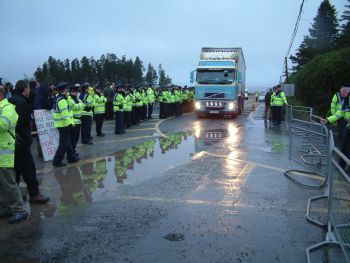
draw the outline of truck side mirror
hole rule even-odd
[[[194,83],[194,75],[195,71],[191,71],[190,74],[190,83]]]

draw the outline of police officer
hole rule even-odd
[[[125,133],[124,127],[123,112],[123,107],[125,103],[124,96],[123,97],[124,89],[121,87],[123,86],[119,86],[113,100],[113,107],[115,114],[115,134],[121,135],[124,133]]]
[[[54,157],[53,162],[53,166],[60,167],[66,166],[66,164],[62,162],[67,153],[67,159],[69,163],[73,163],[80,160],[74,153],[72,147],[71,133],[71,129],[74,124],[72,112],[69,109],[68,100],[67,102],[68,84],[65,82],[60,82],[57,86],[59,93],[56,95],[53,106],[54,112],[53,118],[54,120],[54,127],[58,129],[59,135],[59,144]]]
[[[141,119],[142,109],[143,104],[142,99],[142,97],[140,93],[140,89],[138,88],[139,89],[135,89],[133,93],[135,100],[135,115],[136,123],[139,124]]]
[[[93,105],[94,101],[93,97],[89,94],[88,89],[89,84],[88,83],[84,83],[81,88],[82,88],[82,92],[79,97],[79,98],[84,104],[85,105],[83,111],[82,109],[82,113],[81,122],[82,122],[81,127],[81,143],[83,144],[87,144],[92,145],[91,136],[92,117],[93,115]]]
[[[142,101],[141,120],[145,120],[147,117],[147,109],[148,101],[147,96],[145,91],[145,87],[144,86],[140,89],[141,99]]]
[[[164,102],[165,98],[164,93],[164,89],[162,88],[159,92],[158,96],[159,106],[159,117],[160,119],[164,119],[165,118],[164,107]]]
[[[17,122],[18,116],[15,110],[15,106],[6,99],[5,100],[6,92],[4,88],[0,86],[0,163],[0,198],[4,201],[0,203],[0,216],[10,216],[8,223],[13,224],[26,220],[29,216],[25,209],[23,199],[21,195],[20,190],[16,182],[13,170],[14,166],[15,136],[15,127]]]
[[[138,125],[138,123],[136,121],[136,106],[134,92],[135,90],[133,85],[130,85],[129,90],[129,95],[131,99],[132,105],[131,115],[131,119],[132,125]]]
[[[123,126],[130,127],[132,123],[132,110],[133,100],[132,95],[129,88],[126,88],[125,91],[125,107],[123,107],[124,119],[125,125]]]
[[[282,114],[283,106],[288,104],[287,101],[285,94],[282,90],[282,89],[281,85],[278,85],[274,87],[274,91],[272,95],[271,96],[271,101],[270,106],[271,104],[272,118],[273,124],[276,126],[280,126],[282,119]]]
[[[348,97],[349,91],[346,87],[341,87],[339,91],[334,95],[332,99],[331,104],[330,110],[332,115],[335,115],[338,110],[343,108],[347,95]],[[338,137],[341,141],[342,140],[345,138],[346,132],[346,122],[343,117],[342,117],[337,120],[338,128]]]
[[[338,107],[335,113],[331,116],[326,119],[322,119],[321,122],[323,124],[331,123],[330,124],[337,122],[339,119],[344,118],[344,120],[348,123],[349,123],[350,119],[350,96],[348,95],[344,101],[342,108]],[[345,137],[342,143],[341,150],[344,155],[348,158],[350,158],[350,125],[348,124],[347,124]],[[345,167],[346,163],[342,158],[339,163],[341,167]],[[346,83],[348,84],[342,84],[342,87],[346,89],[350,89],[350,83]]]
[[[150,86],[149,86],[146,93],[147,94],[148,106],[148,119],[152,119],[153,107],[154,107],[155,97],[155,93],[152,87]]]
[[[80,84],[75,84],[75,86],[70,89],[70,93],[67,100],[70,110],[72,111],[73,117],[74,126],[72,126],[71,131],[72,148],[76,156],[78,156],[78,154],[76,150],[76,146],[79,140],[80,133],[81,127],[81,122],[82,110],[83,110],[85,106],[83,102],[78,98],[78,91],[80,87]]]
[[[102,137],[106,136],[104,135],[106,134],[102,132],[102,128],[104,119],[105,111],[105,105],[107,100],[105,96],[102,94],[102,90],[100,86],[97,83],[95,86],[94,105],[93,112],[94,110],[94,115],[96,123],[96,130],[97,136]]]

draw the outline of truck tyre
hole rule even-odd
[[[234,119],[237,117],[237,113],[235,112],[231,114],[231,118]]]
[[[205,115],[201,114],[197,114],[197,118],[199,119],[204,118]]]

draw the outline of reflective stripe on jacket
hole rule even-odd
[[[123,109],[125,102],[123,95],[119,93],[116,93],[113,100],[113,108],[114,112],[121,111],[123,111]]]
[[[82,110],[83,110],[85,106],[83,102],[80,99],[76,98],[71,97],[73,96],[68,96],[67,100],[69,107],[69,108],[72,112],[74,124],[81,124],[81,122]]]
[[[96,94],[94,96],[94,110],[93,108],[94,114],[104,114],[105,112],[105,105],[107,100],[105,96]]]
[[[333,97],[331,102],[331,106],[330,111],[331,109],[331,114],[333,115],[335,114],[337,110],[342,108],[342,102],[341,97],[338,91]]]
[[[149,104],[150,103],[154,103],[155,101],[155,94],[152,88],[150,86],[147,90],[147,95]]]
[[[337,108],[336,112],[331,116],[327,118],[327,119],[329,123],[333,123],[337,121],[341,118],[344,118],[347,123],[347,127],[349,128],[350,114],[350,97],[348,97],[343,106],[344,107]]]
[[[272,95],[271,96],[271,101],[270,106],[284,106],[282,105],[287,104],[287,100],[284,92],[282,91],[281,91],[277,93],[275,92],[274,91]]]
[[[79,98],[83,102],[85,106],[84,109],[82,111],[82,115],[92,116],[93,114],[94,99],[93,96],[86,92],[85,92],[81,94]],[[85,107],[91,108],[90,109],[89,111],[85,109]]]

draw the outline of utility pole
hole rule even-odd
[[[287,57],[285,57],[285,71],[286,81],[288,81],[288,76],[289,78],[288,74],[288,70]]]

